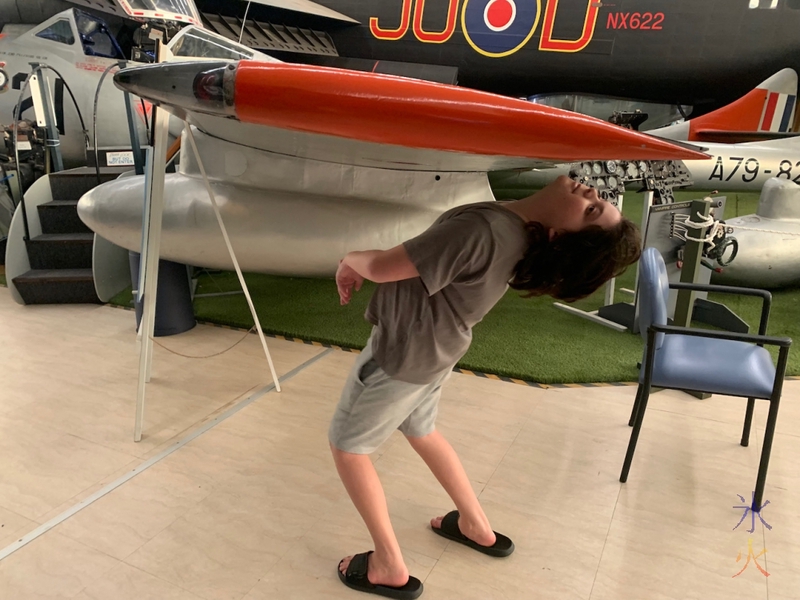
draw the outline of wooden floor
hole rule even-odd
[[[156,346],[142,442],[132,442],[138,361],[133,312],[102,306],[20,306],[0,287],[0,348],[3,374],[0,395],[0,550],[0,598],[7,600],[49,599],[110,600],[298,600],[362,598],[339,582],[334,569],[342,556],[371,548],[369,537],[338,479],[327,446],[326,427],[355,354],[272,339],[268,341],[279,373],[286,376],[281,394],[268,390],[269,372],[257,336],[250,335],[229,352],[207,359],[187,359]],[[492,559],[432,534],[427,520],[452,508],[449,498],[398,433],[373,457],[386,491],[395,528],[411,572],[425,582],[425,599],[728,600],[796,600],[800,586],[800,381],[787,381],[767,484],[765,507],[752,535],[750,514],[737,528],[754,485],[766,411],[759,407],[751,447],[738,446],[745,401],[721,396],[701,401],[674,391],[653,395],[628,484],[617,482],[630,430],[626,423],[635,392],[634,386],[540,389],[454,373],[444,391],[438,425],[460,455],[495,529],[513,537],[517,550],[509,559]],[[244,337],[240,332],[200,325],[188,333],[157,340],[182,355],[216,354]],[[213,420],[256,394],[257,399],[228,418]],[[183,445],[178,443],[206,425],[211,428]],[[19,548],[45,524],[56,525]],[[124,481],[151,458],[154,464]]]

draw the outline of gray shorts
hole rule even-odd
[[[368,454],[374,452],[397,428],[406,436],[421,437],[434,432],[439,399],[441,395],[441,387],[452,371],[445,371],[433,382],[426,384],[414,384],[393,379],[380,368],[373,358],[370,338],[364,350],[359,356],[349,375],[329,429],[329,440],[339,450],[356,454]]]

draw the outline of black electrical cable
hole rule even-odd
[[[71,97],[79,119],[85,140],[85,145],[89,143],[88,133],[80,108],[72,91],[65,79],[58,70],[46,64],[40,64],[41,67],[52,71],[60,78]]]
[[[143,115],[147,137],[149,140],[151,125],[147,115],[147,110],[144,98],[140,98],[140,102],[142,107]]]
[[[99,158],[99,151],[97,145],[97,118],[99,98],[99,94],[104,80],[110,71],[114,68],[125,69],[126,63],[122,61],[110,65],[104,70],[99,81],[95,92],[93,110],[93,120],[92,141],[94,150],[96,175],[99,186],[102,182],[100,173]]]

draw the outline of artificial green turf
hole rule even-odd
[[[459,364],[462,368],[546,383],[635,381],[642,348],[641,337],[627,333],[620,333],[554,308],[551,298],[523,298],[511,289],[480,324],[475,327],[472,347]],[[264,330],[272,333],[349,347],[362,348],[371,330],[363,316],[374,286],[367,281],[348,306],[340,307],[334,283],[331,279],[312,279],[246,274],[245,278]],[[248,328],[254,325],[244,295],[195,298],[195,314],[199,320]],[[770,334],[800,338],[800,290],[774,292]],[[235,274],[230,272],[212,272],[199,276],[197,294],[241,289]],[[751,298],[712,295],[711,299],[725,304],[756,328],[760,313],[760,302]],[[726,217],[755,212],[758,194],[729,195]],[[628,193],[623,207],[625,214],[637,224],[641,221],[641,195]],[[574,305],[585,310],[593,310],[602,305],[605,292],[601,291]],[[634,288],[635,267],[617,279],[617,288]],[[800,374],[800,363],[791,352],[788,374]],[[130,290],[111,301],[118,304],[131,305]],[[697,198],[697,192],[681,192],[675,200]],[[630,296],[617,292],[616,302],[631,301]]]

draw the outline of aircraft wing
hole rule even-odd
[[[347,23],[358,24],[358,21],[350,17],[314,2],[307,0],[251,0],[255,3],[315,16],[320,16]],[[248,0],[242,0],[244,3]]]
[[[115,84],[185,119],[209,135],[246,146],[280,154],[337,163],[394,169],[465,172],[539,167],[585,160],[677,160],[709,158],[697,148],[635,132],[589,117],[520,100],[453,86],[394,76],[305,65],[249,61],[212,63],[207,61],[150,65],[126,69],[115,74]]]

